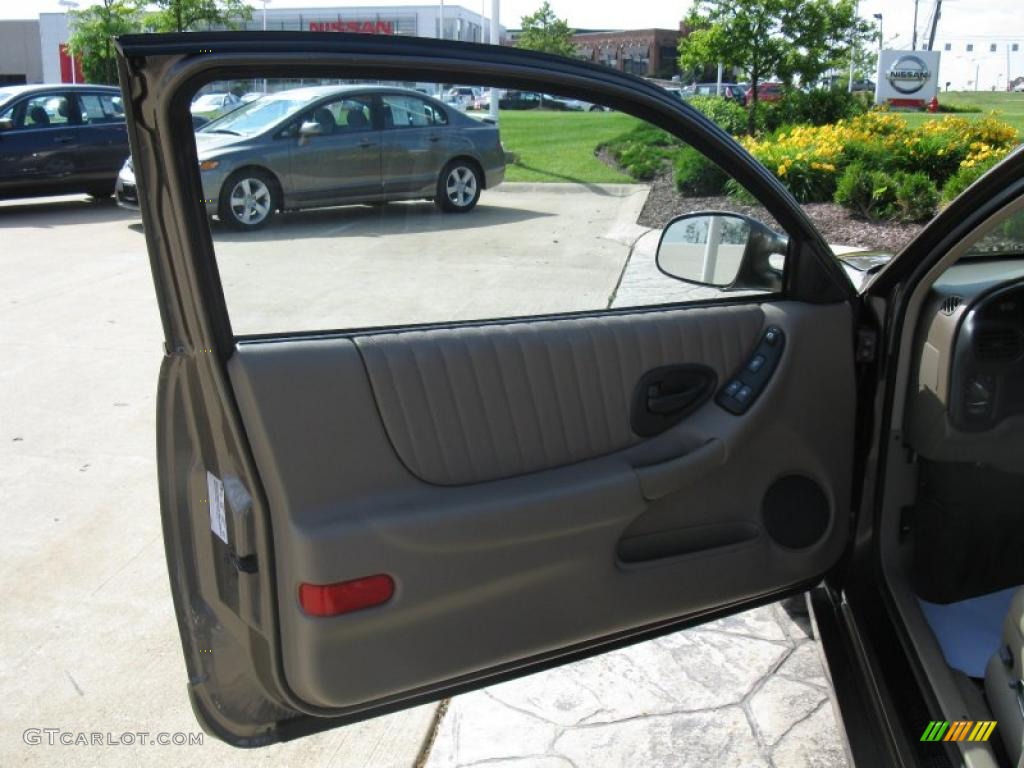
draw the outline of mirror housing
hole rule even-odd
[[[304,121],[299,128],[299,135],[302,137],[310,137],[323,135],[323,128],[321,124],[315,121]]]
[[[662,232],[656,252],[657,267],[664,275],[686,282],[728,290],[752,290],[779,291],[782,286],[783,269],[788,248],[788,237],[774,231],[756,219],[736,213],[719,211],[702,211],[682,215],[672,219]]]
[[[11,130],[14,126],[13,119],[9,118],[2,118],[0,121],[0,131],[4,131]]]

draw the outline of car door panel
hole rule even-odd
[[[836,563],[849,536],[854,407],[852,290],[821,237],[774,177],[704,118],[655,86],[598,66],[521,51],[426,40],[280,33],[271,47],[248,37],[198,33],[186,37],[121,39],[118,66],[130,100],[129,124],[147,239],[167,342],[157,401],[161,508],[172,588],[195,709],[205,728],[234,744],[258,745],[332,727],[661,632],[809,586]],[[223,70],[264,76],[452,82],[464,76],[473,82],[579,98],[645,118],[705,152],[757,198],[791,238],[782,292],[755,296],[722,294],[718,303],[390,329],[234,337],[202,198],[195,147],[166,137],[192,134],[187,108],[196,89]],[[762,342],[769,327],[783,331],[786,341],[772,378],[747,411],[737,415],[708,397],[683,419],[650,437],[631,429],[631,410],[644,375],[663,366],[690,366],[715,379],[719,393]],[[327,617],[303,609],[302,596],[311,588],[385,578],[395,587],[378,605]],[[197,45],[217,53],[197,57]]]
[[[360,335],[348,338],[242,343],[228,368],[265,488],[275,531],[288,531],[276,553],[284,672],[299,699],[317,708],[350,709],[624,630],[711,607],[727,598],[784,588],[832,564],[847,536],[841,501],[848,497],[853,446],[833,437],[853,429],[852,355],[833,340],[851,334],[849,306],[816,307],[778,303]],[[644,441],[628,433],[630,390],[644,370],[667,363],[706,363],[724,380],[743,364],[767,325],[783,328],[790,342],[771,383],[751,410],[738,418],[709,401],[681,424]],[[794,551],[775,542],[763,522],[762,500],[776,479],[793,475],[814,479],[829,500],[828,525],[812,546]],[[397,591],[389,603],[366,611],[325,619],[305,616],[296,596],[299,583],[333,584],[380,573],[394,577]],[[839,374],[825,382],[814,374],[822,365]]]

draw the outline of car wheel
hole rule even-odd
[[[473,209],[478,202],[481,190],[481,175],[476,165],[470,161],[462,160],[454,160],[446,165],[439,177],[435,202],[445,212],[467,212]]]
[[[87,191],[87,194],[95,200],[100,201],[108,200],[114,193],[113,187],[108,188],[106,187],[99,188],[99,187]]]
[[[274,214],[279,202],[276,198],[276,184],[272,177],[266,172],[256,169],[250,169],[237,172],[229,177],[223,185],[218,204],[218,213],[222,222],[233,228],[241,230],[253,230],[261,228],[267,224]]]
[[[590,106],[588,111],[593,112],[599,112],[604,111],[602,107],[598,105],[594,105]]]

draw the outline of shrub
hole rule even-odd
[[[676,150],[682,143],[668,132],[646,123],[641,123],[629,131],[597,146],[597,150],[605,150],[626,173],[636,180],[649,180],[655,177],[665,166]]]
[[[722,194],[729,176],[704,155],[691,147],[685,146],[676,153],[674,164],[675,183],[677,190],[682,194],[688,196],[708,196]]]
[[[933,216],[939,200],[938,191],[933,181],[925,174],[920,172],[912,173],[899,172],[892,174],[869,168],[859,161],[848,165],[838,180],[834,198],[835,202],[870,220],[886,219],[907,222],[925,221]]]
[[[942,188],[942,199],[944,203],[949,203],[958,196],[1001,160],[1006,154],[994,154],[982,160],[974,162],[969,165],[962,165],[949,179]]]
[[[707,116],[724,130],[731,135],[738,135],[744,133],[747,128],[747,116],[746,109],[735,100],[713,96],[694,96],[687,102],[692,106]]]
[[[806,92],[795,89],[787,89],[778,105],[778,110],[788,123],[813,125],[818,126],[853,118],[866,112],[867,107],[863,100],[843,89],[833,88],[831,89],[817,89]]]
[[[866,219],[875,220],[886,218],[890,215],[895,196],[889,177],[883,172],[869,169],[861,162],[856,162],[849,165],[839,177],[834,197],[835,202],[854,211]]]
[[[893,209],[894,217],[900,221],[909,222],[920,222],[929,220],[934,216],[939,200],[939,194],[935,184],[926,174],[919,172],[897,174],[893,181],[895,199]]]

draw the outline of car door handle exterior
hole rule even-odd
[[[364,139],[360,141],[359,146],[363,149],[371,147],[376,146],[376,142],[368,139]]]
[[[54,143],[65,144],[69,144],[74,141],[74,137],[66,136],[59,136],[54,138]]]
[[[432,135],[430,136],[429,136],[428,140],[433,143],[439,142],[441,137],[437,135]]]

